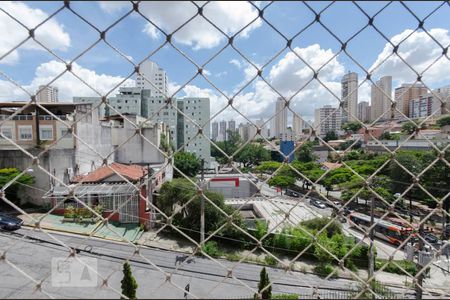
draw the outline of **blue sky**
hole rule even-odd
[[[310,8],[300,2],[274,2],[264,10],[264,18],[289,39],[315,19],[312,9],[318,12],[325,8],[320,19],[340,40],[346,41],[368,23],[367,17],[352,2],[337,2],[329,6],[330,2],[307,2]],[[63,9],[47,24],[36,31],[36,36],[64,60],[70,61],[97,40],[99,35],[96,31],[67,9]],[[46,83],[61,69],[57,59],[37,45],[27,42],[16,51],[0,60],[0,70],[32,93],[38,84]],[[165,37],[138,14],[132,13],[107,32],[107,40],[136,63],[141,61],[164,42]],[[97,89],[108,90],[132,72],[134,66],[102,42],[76,61],[81,76]],[[227,40],[202,18],[198,17],[183,30],[174,35],[174,45],[198,63],[202,64],[221,49]],[[262,66],[287,45],[285,40],[263,20],[258,19],[237,37],[234,45],[256,65]],[[205,67],[207,78],[228,95],[232,95],[251,78],[253,69],[234,49],[228,47]],[[286,97],[292,96],[310,79],[313,73],[289,50],[285,50],[263,69],[263,77]],[[319,67],[340,51],[341,43],[319,24],[315,23],[292,40],[292,48],[309,64]],[[228,33],[233,34],[257,16],[257,10],[247,2],[233,4],[209,3],[204,6],[204,15]],[[249,118],[267,117],[273,110],[273,104],[277,96],[262,80],[256,79],[237,96],[237,107]],[[418,22],[400,2],[393,2],[375,17],[374,25],[389,39],[398,40],[417,28]],[[369,26],[349,42],[347,50],[355,60],[368,69],[389,52],[386,40]],[[71,2],[71,8],[102,31],[131,9],[131,2]],[[169,32],[196,13],[196,7],[190,3],[158,3],[143,3],[141,13]],[[424,32],[418,31],[410,36],[399,48],[401,55],[416,68],[422,70],[438,57],[442,51]],[[172,88],[182,85],[195,74],[196,68],[169,44],[150,57],[167,71]],[[61,7],[63,2],[36,1],[32,2],[1,3],[0,7],[31,27]],[[294,98],[293,110],[306,119],[312,119],[313,109],[326,104],[337,105],[338,101],[315,81],[307,86]],[[325,67],[318,77],[339,96],[339,79],[349,70],[359,72],[361,81],[364,73],[346,54],[341,53]],[[450,43],[448,17],[450,13],[450,7],[446,2],[425,20],[425,28],[447,48]],[[213,113],[225,105],[226,101],[203,77],[197,77],[177,95],[207,96],[211,97]],[[417,77],[402,62],[393,57],[373,73],[376,78],[383,75],[393,75],[394,87]],[[450,84],[449,58],[443,57],[428,71],[424,73],[423,80],[431,89]],[[0,21],[11,33],[0,38],[6,41],[0,47],[0,57],[26,37],[26,31],[0,10]],[[70,100],[72,96],[92,95],[92,91],[70,75],[53,83],[60,88],[62,100]],[[443,4],[439,1],[405,2],[405,4],[421,19]],[[12,87],[4,78],[0,78],[0,99],[6,101],[27,98],[21,91]],[[360,1],[358,5],[371,16],[389,3]],[[359,90],[359,100],[370,100],[369,85],[365,83]],[[231,118],[233,112],[229,109],[224,112],[223,118]],[[254,2],[262,9],[268,2]]]

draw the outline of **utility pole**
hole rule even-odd
[[[201,206],[200,225],[200,240],[201,246],[204,246],[205,234],[205,200],[203,194],[201,197]],[[201,162],[201,183],[200,185],[203,192],[204,186],[204,160],[202,157]]]
[[[423,215],[421,214],[420,218],[419,233],[419,252],[417,265],[417,269],[420,274],[417,278],[415,287],[416,297],[417,300],[421,300],[422,298],[422,293],[423,278],[424,276],[422,271],[421,273],[423,266],[423,262],[421,261],[421,257],[423,249],[424,244],[422,239],[420,237],[422,237],[424,232],[423,229],[423,225],[422,221],[423,219]]]
[[[373,243],[374,239],[374,205],[375,197],[372,197],[371,201],[370,214],[371,219],[370,220],[370,229],[371,227],[369,234],[370,243],[369,248],[369,252],[368,259],[369,257],[368,272],[368,280],[370,280],[374,275],[375,262],[374,247]],[[375,295],[372,292],[372,298],[373,300]]]

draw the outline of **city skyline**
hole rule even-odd
[[[302,34],[302,43],[297,39],[293,40],[292,48],[297,54],[285,50],[263,70],[263,77],[286,98],[292,97],[312,76],[312,71],[300,61],[297,55],[309,62],[313,68],[319,69],[324,62],[330,61],[319,73],[318,78],[333,92],[334,96],[316,81],[306,85],[295,97],[291,108],[307,119],[313,119],[314,110],[325,105],[337,105],[341,96],[340,83],[343,75],[349,71],[359,73],[361,82],[365,79],[365,72],[343,53],[339,53],[341,45],[330,36],[320,34],[323,30],[319,26]],[[74,62],[72,70],[103,94],[124,80],[134,68],[130,61],[136,63],[143,61],[151,50],[160,45],[165,35],[146,25],[138,17],[134,16],[123,20],[125,26],[139,29],[134,35],[120,29],[107,35],[111,42],[123,46],[124,58],[103,43]],[[165,46],[151,57],[170,76],[166,88],[171,92],[181,88],[176,97],[209,97],[211,101],[211,114],[217,112],[229,102],[201,76],[183,86],[198,70],[171,47]],[[32,95],[39,85],[48,83],[66,67],[55,58],[46,54],[37,47],[21,47],[0,60],[2,70],[24,86]],[[391,56],[379,68],[375,68],[392,50],[391,44],[374,32],[362,32],[360,40],[349,43],[348,50],[367,70],[374,69],[372,80],[387,75],[393,76],[393,87],[416,80],[414,73],[397,58]],[[421,71],[442,54],[442,49],[423,31],[412,32],[416,25],[400,18],[391,21],[386,13],[377,16],[380,22],[397,25],[381,27],[391,42],[398,42],[408,36],[399,49],[398,54],[410,57],[412,66]],[[76,17],[64,18],[56,14],[51,23],[52,32],[44,26],[41,35],[51,49],[67,60],[79,53],[97,37],[87,26],[83,35],[73,29],[86,24]],[[212,63],[204,67],[203,74],[227,95],[231,96],[258,73],[244,58],[227,49]],[[258,20],[236,39],[236,45],[259,67],[275,54],[276,45],[283,45],[282,38]],[[256,79],[235,98],[234,105],[250,119],[268,118],[273,111],[278,95],[260,79]],[[195,36],[192,26],[204,23],[196,17],[189,31],[174,35],[174,43],[197,61],[207,59],[226,40],[209,27],[202,29],[205,36],[212,37],[210,41]],[[77,4],[82,11],[89,10],[96,17],[95,26],[104,27],[123,13],[132,4],[89,3]],[[267,8],[271,20],[287,36],[292,36],[296,31],[280,21],[294,13],[301,13],[307,20],[315,16],[305,5],[277,4]],[[246,20],[257,13],[256,9],[248,3],[231,4],[235,13],[243,18],[229,22],[229,11],[219,2],[206,5],[205,13],[215,8],[223,21],[227,32],[232,33]],[[0,5],[3,9],[13,12],[24,12],[18,18],[28,18],[25,23],[33,25],[58,5],[51,3],[15,3],[5,2]],[[60,101],[68,101],[74,96],[95,96],[95,92],[68,73],[51,84],[59,87]],[[431,89],[449,84],[449,60],[444,58],[437,61],[421,78]],[[357,24],[365,25],[367,20],[352,3],[335,3],[324,11],[321,20],[328,25],[347,9]],[[447,45],[450,41],[445,15],[438,11],[428,29],[429,33],[443,45]],[[0,99],[6,101],[28,99],[23,92],[10,84],[3,78],[0,82]],[[142,3],[144,13],[155,17],[157,23],[164,22],[155,15],[161,10],[153,3]],[[370,101],[370,84],[364,82],[358,92],[360,101]],[[391,3],[386,10],[390,13],[404,14],[406,9],[397,3]],[[374,14],[382,6],[380,2],[360,4]],[[434,4],[422,2],[408,4],[414,8],[417,4],[425,11],[432,11]],[[258,37],[271,36],[269,47],[258,47]],[[336,31],[342,39],[346,26],[336,22]],[[136,76],[132,76],[124,82],[124,86],[135,86]],[[7,41],[0,50],[0,56],[7,51],[12,41]],[[186,9],[181,15],[186,16],[195,6],[186,2]],[[171,18],[163,29],[170,30],[177,20]],[[239,118],[230,111],[225,111],[223,118]],[[356,44],[370,41],[370,47],[357,48]],[[317,10],[323,9],[322,4],[312,2],[311,7]],[[267,3],[261,2],[254,4],[264,8]],[[14,28],[19,25],[7,21]],[[27,53],[33,53],[31,61]]]

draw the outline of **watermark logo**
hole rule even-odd
[[[51,282],[53,287],[97,287],[97,258],[81,257],[76,258],[72,257],[56,257],[52,259],[52,265]]]

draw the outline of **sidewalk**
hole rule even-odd
[[[100,222],[94,223],[87,223],[83,224],[71,222],[62,222],[63,217],[55,215],[48,215],[40,221],[40,227],[43,229],[58,231],[68,233],[72,233],[89,236],[90,235],[96,237],[116,241],[127,241],[134,242],[140,238],[143,232],[137,224],[128,224],[114,225],[110,223],[106,226]],[[26,215],[19,215],[18,217],[24,221],[24,226],[32,227],[36,227],[32,219],[38,220],[46,214],[36,213],[30,213],[31,218]]]

